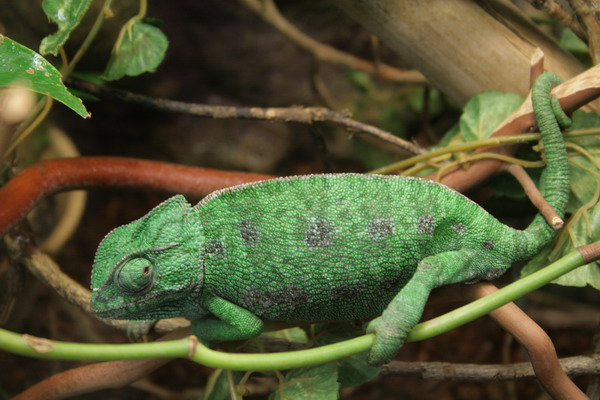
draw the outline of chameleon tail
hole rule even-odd
[[[562,219],[569,194],[569,168],[568,161],[560,124],[564,127],[570,125],[570,119],[564,114],[557,99],[550,98],[550,91],[553,86],[562,82],[561,78],[553,73],[543,73],[535,82],[532,88],[532,105],[546,155],[546,167],[542,175],[540,183],[541,191],[547,201]],[[526,248],[524,252],[528,258],[534,255],[554,237],[555,229],[548,224],[542,215],[538,213],[531,224],[523,231],[526,235]]]

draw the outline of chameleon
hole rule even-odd
[[[514,262],[532,257],[554,237],[556,231],[539,213],[525,230],[518,230],[503,224],[470,199],[446,186],[420,178],[347,173],[285,177],[239,185],[212,192],[193,207],[182,195],[175,195],[157,206],[142,218],[112,230],[100,243],[93,262],[91,307],[98,316],[106,318],[148,320],[180,316],[190,319],[192,333],[203,343],[248,339],[260,334],[266,321],[303,322],[369,320],[365,330],[376,335],[366,358],[371,365],[380,365],[393,359],[411,329],[418,323],[431,290],[442,285],[499,277]],[[566,152],[558,120],[568,121],[557,100],[549,97],[551,87],[561,81],[557,74],[545,73],[538,78],[532,87],[532,103],[545,151],[546,165],[540,183],[541,192],[559,216],[563,217],[569,191],[569,175]]]

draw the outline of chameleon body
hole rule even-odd
[[[92,280],[92,308],[102,317],[126,319],[152,319],[183,316],[192,320],[192,331],[201,341],[245,339],[260,334],[264,320],[287,321],[345,321],[377,317],[368,324],[367,331],[377,335],[369,356],[370,363],[381,364],[392,359],[408,333],[418,321],[431,289],[445,284],[493,278],[503,273],[513,262],[533,256],[554,236],[554,230],[539,214],[525,231],[516,230],[501,223],[475,203],[448,187],[424,179],[356,174],[325,174],[282,178],[241,185],[214,192],[193,207],[180,195],[170,198],[140,219],[114,230],[101,242],[94,261]],[[568,194],[568,167],[562,136],[550,103],[549,92],[552,85],[559,82],[557,75],[545,74],[535,83],[532,98],[547,157],[541,188],[549,203],[562,218]]]

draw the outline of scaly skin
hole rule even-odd
[[[264,319],[290,322],[331,320],[344,321],[377,317],[368,324],[367,331],[377,335],[368,360],[377,365],[391,360],[420,316],[431,289],[450,283],[493,278],[503,273],[512,262],[532,256],[552,238],[554,231],[539,215],[525,231],[518,231],[502,224],[476,204],[448,187],[423,179],[356,174],[328,174],[283,178],[237,186],[215,192],[193,207],[180,195],[165,201],[141,219],[113,230],[100,244],[94,263],[92,279],[92,308],[102,317],[126,319],[151,319],[184,316],[192,320],[192,331],[201,341],[245,339],[261,333]],[[558,82],[556,75],[546,73],[538,79],[533,90],[534,107],[546,152],[547,164],[541,189],[561,218],[568,195],[568,173],[566,153],[548,95],[551,85]]]

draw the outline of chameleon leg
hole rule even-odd
[[[219,319],[207,318],[198,319],[192,321],[192,333],[198,337],[203,343],[207,343],[213,340],[223,340],[225,341],[247,339],[255,336],[261,333],[263,329],[263,321],[249,311],[222,298],[214,296],[209,298],[204,303],[204,307]]]
[[[367,333],[376,333],[376,338],[368,356],[368,362],[373,365],[380,365],[391,361],[403,344],[406,337],[420,319],[426,302],[432,289],[442,285],[481,277],[479,271],[471,264],[479,264],[476,257],[476,253],[467,249],[446,252],[427,257],[420,261],[416,271],[412,278],[391,301],[380,317],[373,320],[367,325]],[[481,274],[489,268],[481,268]]]

